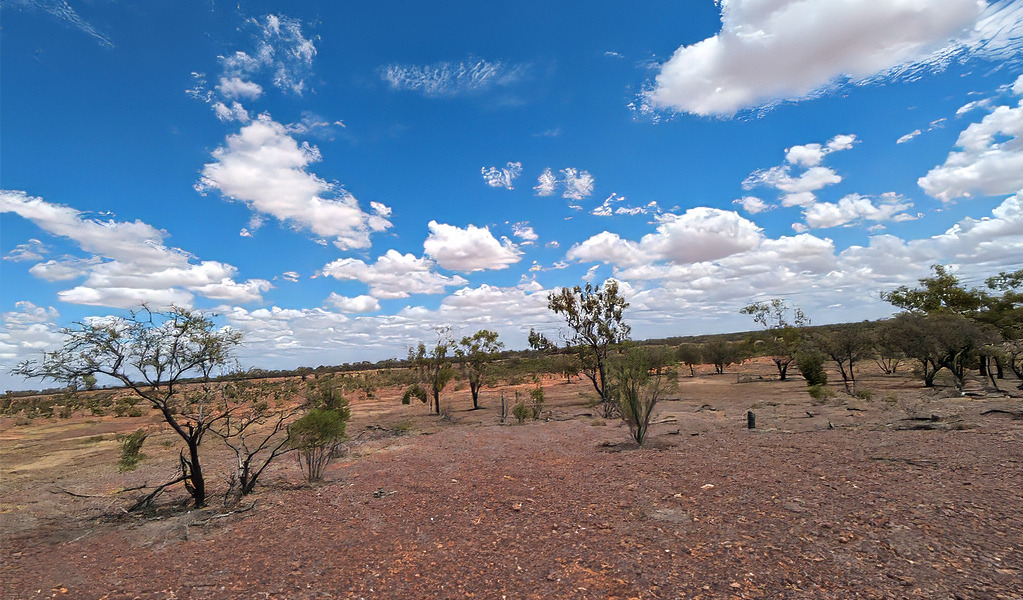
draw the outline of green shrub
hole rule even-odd
[[[873,392],[869,390],[863,389],[865,390],[857,390],[853,395],[857,398],[867,401],[873,401]]]
[[[544,392],[542,385],[538,385],[537,387],[530,391],[531,403],[529,407],[529,413],[533,420],[537,420],[541,418],[545,401]]]
[[[334,455],[338,445],[345,439],[346,423],[351,415],[346,402],[342,408],[332,409],[313,408],[289,427],[289,445],[298,451],[299,463],[309,483],[322,479],[323,471]]]
[[[827,375],[823,367],[825,360],[824,355],[814,351],[808,352],[800,352],[797,356],[797,365],[808,386],[812,387],[825,385],[827,382]]]
[[[519,424],[523,424],[528,417],[530,416],[531,412],[530,408],[526,405],[524,401],[520,400],[519,402],[515,404],[512,411]]]
[[[121,449],[118,464],[118,472],[123,473],[135,470],[139,463],[146,457],[141,452],[142,447],[149,434],[141,428],[130,434],[117,434],[116,438],[120,445]]]
[[[823,401],[835,397],[835,392],[827,386],[823,384],[813,385],[808,387],[808,392],[814,400]]]

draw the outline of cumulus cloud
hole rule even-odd
[[[268,281],[257,279],[240,282],[233,280],[238,270],[230,265],[215,261],[194,262],[194,257],[185,251],[165,246],[163,242],[166,233],[140,221],[128,222],[102,221],[85,218],[79,211],[66,206],[56,205],[18,191],[1,191],[0,196],[0,212],[17,214],[31,221],[49,234],[71,240],[91,256],[85,258],[69,256],[36,264],[29,270],[33,275],[51,281],[86,278],[80,286],[57,293],[61,300],[71,303],[129,308],[145,303],[158,308],[171,305],[190,306],[195,293],[213,299],[242,303],[262,301],[261,293],[273,287]]]
[[[15,302],[15,310],[0,315],[0,371],[6,374],[20,362],[30,359],[38,359],[41,353],[59,346],[64,339],[57,324],[60,314],[54,307],[40,307],[28,301]]]
[[[538,178],[538,185],[534,187],[537,196],[553,196],[560,188],[563,198],[579,201],[591,195],[593,190],[594,180],[591,174],[587,171],[570,167],[561,170],[557,176],[550,168],[545,169]]]
[[[733,200],[733,204],[738,204],[742,206],[745,211],[751,214],[756,214],[770,210],[772,207],[759,198],[752,196],[745,196],[740,199]]]
[[[870,0],[833,1],[829,0],[721,0],[722,30],[712,37],[680,48],[661,66],[653,87],[644,93],[641,101],[649,108],[681,111],[702,115],[730,116],[744,109],[769,107],[781,101],[814,98],[844,83],[880,82],[930,69],[939,69],[953,60],[977,56],[997,60],[1010,56],[1023,45],[1020,33],[1020,2],[996,2],[987,6],[975,0],[897,0],[880,3]]]
[[[514,236],[522,240],[523,240],[522,245],[532,245],[537,241],[539,237],[528,223],[529,222],[519,222],[512,225]]]
[[[912,207],[913,203],[905,202],[901,196],[893,193],[883,194],[877,204],[870,198],[856,194],[851,194],[843,198],[837,203],[819,202],[808,208],[804,212],[806,223],[810,228],[829,228],[864,220],[879,222],[894,220],[908,220],[907,218],[916,218],[905,214],[904,211]]]
[[[432,221],[428,225],[430,233],[424,244],[424,252],[445,269],[465,272],[504,269],[510,265],[520,261],[522,253],[515,244],[505,238],[500,242],[492,235],[487,227],[478,228],[471,224],[465,229]]]
[[[782,206],[811,206],[816,200],[815,192],[827,186],[839,183],[843,178],[832,169],[820,165],[827,154],[852,148],[856,141],[856,136],[851,134],[841,134],[835,136],[824,144],[816,143],[794,146],[786,150],[786,163],[772,168],[758,170],[748,176],[742,183],[743,189],[750,190],[762,186],[771,187],[787,193],[782,197]],[[797,175],[793,174],[793,167],[806,169]]]
[[[1016,107],[997,106],[979,122],[970,124],[959,136],[956,145],[962,150],[950,152],[944,164],[934,168],[917,181],[927,194],[946,202],[977,193],[984,195],[1010,194],[1023,189],[1023,100]]]
[[[492,167],[483,167],[481,170],[484,181],[491,187],[502,187],[510,190],[513,189],[513,181],[521,174],[522,166],[520,162],[508,162],[505,168]]]
[[[285,127],[264,115],[227,138],[226,144],[212,152],[216,162],[205,164],[197,190],[204,194],[214,188],[227,197],[244,202],[253,210],[310,231],[316,235],[334,239],[334,244],[341,249],[369,247],[369,234],[386,230],[392,224],[386,219],[391,210],[379,203],[371,204],[374,214],[364,213],[355,197],[337,185],[324,180],[306,170],[308,165],[321,159],[317,148],[306,143],[300,144],[287,132]]]
[[[237,75],[232,77],[221,77],[217,89],[223,97],[236,100],[240,99],[251,100],[257,100],[263,93],[263,88],[259,84],[249,81],[244,80]]]
[[[527,65],[509,65],[499,61],[490,61],[471,57],[467,60],[457,63],[441,62],[430,65],[407,65],[393,64],[382,67],[379,71],[381,79],[395,90],[415,91],[429,97],[449,96],[486,90],[496,86],[506,87],[520,81],[528,70]]]
[[[341,296],[332,292],[326,301],[326,303],[337,308],[341,313],[362,313],[375,312],[380,310],[380,305],[378,300],[372,296],[362,295],[353,298]]]
[[[321,273],[342,280],[357,280],[369,285],[371,297],[383,299],[404,298],[414,294],[440,294],[445,292],[447,287],[464,285],[468,282],[460,276],[448,277],[435,272],[435,262],[426,258],[418,258],[411,254],[402,254],[392,249],[381,256],[372,264],[356,259],[339,259],[326,265]]]
[[[626,267],[633,267],[664,261],[681,264],[715,260],[758,247],[763,239],[762,231],[753,223],[734,212],[706,207],[695,207],[680,215],[668,213],[658,217],[659,224],[655,233],[645,235],[639,242],[622,239],[616,234],[606,231],[591,237],[570,249],[566,256],[570,259],[584,262],[599,261]]]

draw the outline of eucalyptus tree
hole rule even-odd
[[[779,380],[787,380],[787,368],[795,361],[798,348],[803,338],[802,329],[810,324],[810,320],[798,307],[791,310],[793,316],[789,316],[789,308],[783,299],[773,299],[766,302],[754,302],[740,309],[740,313],[750,316],[765,329],[760,339],[766,346],[779,373]]]
[[[474,410],[479,409],[479,393],[486,380],[486,372],[488,367],[505,345],[498,340],[498,334],[494,331],[483,329],[470,336],[464,336],[454,351],[469,382]]]
[[[628,339],[632,328],[623,321],[623,311],[629,304],[620,294],[617,280],[609,280],[599,287],[593,287],[589,282],[583,287],[563,288],[548,295],[548,309],[563,316],[571,332],[568,341],[580,357],[583,372],[591,382],[601,401],[605,417],[611,417],[617,412],[618,406],[608,386],[607,373],[609,356],[618,351],[619,344]]]

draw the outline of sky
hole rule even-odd
[[[0,0],[0,390],[42,387],[9,374],[15,364],[60,346],[60,328],[145,306],[194,308],[243,333],[238,367],[278,369],[404,357],[410,344],[435,341],[441,327],[460,337],[484,328],[497,331],[508,349],[523,348],[530,328],[563,340],[565,325],[545,307],[554,289],[616,279],[630,305],[625,314],[636,340],[755,329],[740,307],[780,297],[819,324],[883,318],[894,312],[879,293],[927,276],[932,264],[949,264],[970,287],[999,272],[1023,268],[1023,0],[687,0],[638,2],[284,2]]]

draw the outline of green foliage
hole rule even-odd
[[[691,377],[695,377],[695,372],[694,367],[704,363],[703,350],[700,345],[691,343],[685,343],[679,345],[676,351],[677,360],[689,368]]]
[[[532,389],[530,393],[531,402],[529,408],[529,413],[533,420],[537,420],[541,418],[545,401],[545,396],[542,384],[538,384],[536,388]]]
[[[926,314],[945,313],[964,315],[973,313],[979,309],[984,301],[982,295],[976,291],[969,291],[961,286],[959,278],[951,272],[950,268],[943,265],[933,265],[934,276],[919,279],[920,288],[911,289],[906,286],[901,286],[891,291],[881,293],[881,299],[907,311]]]
[[[812,388],[816,386],[824,386],[827,382],[827,375],[823,367],[826,358],[821,352],[810,350],[802,351],[797,354],[797,365],[808,386]]]
[[[544,334],[535,331],[531,328],[527,339],[529,347],[534,350],[546,353],[555,352],[557,351],[557,345],[549,340]]]
[[[479,391],[486,382],[486,377],[489,366],[504,346],[502,342],[498,342],[498,334],[490,330],[481,330],[470,336],[463,337],[455,351],[456,355],[460,362],[463,373],[469,381],[474,410],[479,408]]]
[[[308,482],[314,482],[322,479],[323,471],[335,453],[337,447],[346,437],[346,423],[351,415],[346,406],[342,409],[327,409],[313,408],[289,427],[289,445],[298,451],[300,465]]]
[[[835,392],[825,384],[819,384],[817,385],[812,385],[808,387],[808,392],[811,397],[812,398],[817,401],[822,402],[835,397]]]
[[[130,434],[117,434],[116,438],[120,446],[120,454],[118,462],[118,471],[122,473],[134,471],[145,457],[141,450],[145,441],[148,436],[148,432],[140,428]]]
[[[512,412],[519,424],[524,424],[525,420],[530,416],[531,412],[530,408],[526,404],[524,400],[519,400],[514,406]]]
[[[619,294],[618,281],[608,280],[601,287],[595,288],[588,282],[585,287],[563,288],[548,295],[548,309],[563,316],[572,333],[568,344],[577,349],[582,365],[583,371],[600,397],[603,404],[605,416],[610,416],[618,409],[607,383],[607,362],[612,353],[616,352],[620,343],[628,339],[631,329],[623,320],[623,312],[629,303]]]
[[[857,398],[862,400],[869,401],[868,402],[873,400],[873,393],[871,390],[864,389],[858,390],[852,394]]]
[[[677,382],[677,374],[663,367],[663,356],[659,356],[642,347],[632,347],[625,354],[615,357],[611,367],[612,389],[619,408],[619,413],[628,426],[635,441],[640,445],[644,443],[655,406],[666,389]]]
[[[740,363],[746,358],[745,345],[738,342],[730,342],[721,340],[717,340],[705,344],[702,349],[702,355],[704,360],[714,365],[716,374],[723,374],[726,367],[734,363]]]
[[[429,398],[427,391],[419,384],[414,384],[406,389],[403,394],[401,402],[405,405],[410,405],[413,398],[419,399],[424,404],[428,402]]]
[[[748,315],[765,329],[761,337],[750,341],[760,341],[775,363],[781,380],[787,380],[787,369],[795,360],[795,355],[802,341],[802,332],[810,323],[810,319],[798,308],[792,309],[791,319],[789,315],[789,308],[783,299],[773,299],[768,302],[755,302],[741,309],[740,313]]]

